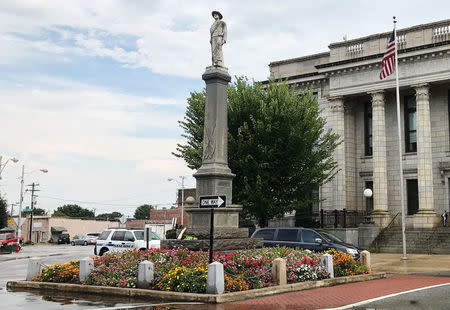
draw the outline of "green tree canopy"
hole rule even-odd
[[[41,216],[46,214],[46,211],[44,209],[40,208],[38,208],[34,207],[33,210],[33,215]]]
[[[122,217],[122,213],[118,212],[114,211],[116,212],[109,213],[105,213],[97,215],[96,218],[101,219],[109,220],[114,219],[116,219]]]
[[[88,218],[93,218],[95,217],[94,212],[88,209],[80,207],[79,205],[73,204],[67,204],[69,205],[64,205],[57,208],[52,215],[54,217],[69,217]]]
[[[6,227],[7,225],[7,201],[4,199],[0,197],[0,229]]]
[[[321,117],[318,102],[312,91],[299,91],[289,87],[286,83],[278,83],[271,80],[267,86],[257,82],[251,83],[245,78],[238,78],[228,89],[228,148],[229,166],[236,176],[233,180],[233,201],[242,204],[244,215],[254,216],[262,227],[266,226],[269,219],[282,215],[286,212],[304,210],[313,200],[311,192],[332,178],[338,172],[338,165],[331,155],[340,142],[338,135],[324,128],[326,121]],[[197,169],[201,166],[205,97],[204,92],[193,92],[188,99],[187,111],[183,121],[178,122],[184,131],[183,137],[187,139],[187,144],[178,144],[175,156],[183,158],[191,169]]]
[[[140,206],[135,210],[134,217],[136,219],[149,219],[150,215],[150,210],[154,208],[153,206],[148,204],[145,204]]]

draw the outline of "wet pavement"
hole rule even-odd
[[[144,309],[149,310],[174,309],[224,310],[231,309],[247,310],[252,309],[319,309],[349,305],[355,309],[443,309],[442,305],[450,304],[450,285],[446,285],[450,280],[450,255],[408,255],[408,261],[401,260],[401,254],[372,254],[372,271],[398,275],[386,279],[367,282],[347,284],[334,287],[291,293],[220,305],[210,305],[195,303],[167,303],[147,300],[143,301],[84,295],[82,296],[56,294],[52,292],[46,292],[44,296],[35,292],[12,292],[6,290],[6,282],[13,280],[23,280],[26,275],[26,270],[29,257],[41,257],[43,264],[63,263],[73,259],[77,259],[93,255],[93,246],[78,246],[74,247],[65,245],[26,246],[20,253],[7,255],[0,255],[0,309],[50,309]],[[431,285],[445,285],[440,287],[432,288],[373,301],[367,305],[350,305],[354,303],[391,294],[397,294],[413,289],[419,289]],[[401,276],[397,274],[410,274]]]

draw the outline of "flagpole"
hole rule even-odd
[[[395,62],[396,84],[396,98],[397,112],[398,134],[398,142],[399,156],[400,182],[401,204],[401,213],[402,219],[401,217],[402,231],[402,242],[403,254],[402,259],[407,260],[406,246],[405,225],[405,209],[404,188],[402,156],[402,148],[401,129],[400,106],[399,84],[398,71],[398,62],[397,45],[398,45],[396,29],[396,18],[394,15],[393,19],[394,27],[395,49]]]

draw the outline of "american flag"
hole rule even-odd
[[[387,44],[386,52],[385,52],[381,63],[382,65],[382,70],[380,73],[380,79],[384,79],[385,78],[394,72],[395,64],[395,35],[394,30]]]

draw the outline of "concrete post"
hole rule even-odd
[[[272,275],[273,283],[277,285],[283,285],[287,284],[286,267],[286,260],[282,258],[277,258],[273,260],[272,269]]]
[[[206,293],[211,294],[223,294],[224,292],[224,273],[223,264],[222,264],[218,262],[214,262],[210,264],[209,264],[208,268]]]
[[[79,276],[80,282],[82,282],[83,283],[87,278],[93,269],[94,267],[94,263],[93,259],[89,257],[84,257],[86,258],[80,259]]]
[[[148,261],[143,261],[139,264],[138,268],[137,285],[138,288],[148,289],[149,285],[153,281],[154,277],[154,265],[152,262]]]
[[[29,281],[30,281],[36,276],[40,274],[41,265],[40,260],[39,258],[34,257],[29,259],[28,264],[26,280]]]
[[[365,250],[360,253],[361,257],[361,263],[365,265],[370,268],[371,268],[371,261],[370,252],[369,252],[366,250]]]
[[[334,278],[334,274],[333,259],[331,255],[329,254],[325,254],[321,256],[320,261],[320,265],[324,267],[328,272],[330,274],[330,278]]]

